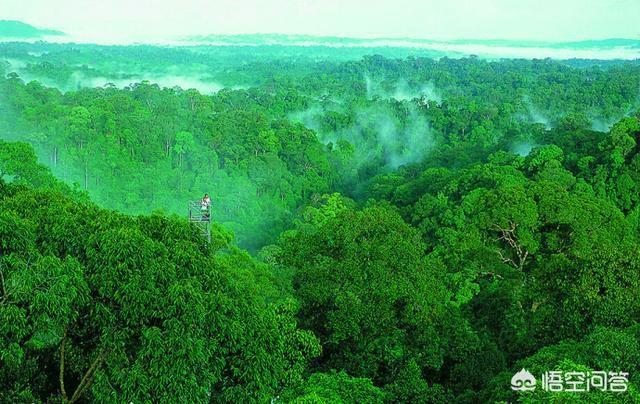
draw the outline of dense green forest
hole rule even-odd
[[[420,402],[639,402],[640,391],[640,61],[496,60],[396,55],[391,48],[382,55],[362,56],[354,48],[320,54],[311,47],[294,51],[284,46],[248,48],[117,46],[0,43],[0,261],[0,402],[292,402],[307,403]],[[549,370],[629,372],[628,391],[585,394],[511,391],[511,377],[523,367],[537,375]],[[210,193],[214,220],[210,243],[186,220],[188,202]]]

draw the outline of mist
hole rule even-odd
[[[400,79],[392,82],[382,79],[375,79],[366,73],[364,79],[367,99],[371,100],[378,99],[392,99],[398,101],[410,101],[416,99],[420,99],[425,101],[433,101],[440,105],[442,98],[436,89],[434,84],[429,81],[419,84],[410,83],[404,79]]]
[[[640,106],[640,88],[638,94],[635,99],[626,109],[624,113],[617,114],[612,116],[604,116],[601,114],[591,114],[589,118],[590,118],[591,122],[591,128],[593,131],[604,132],[609,132],[612,127],[619,121],[626,117],[631,116]]]
[[[369,110],[360,112],[354,130],[357,135],[362,135],[367,131],[372,130],[376,132],[378,144],[382,147],[383,156],[389,168],[394,169],[406,164],[415,163],[422,159],[433,145],[433,141],[430,128],[426,118],[418,113],[415,107],[411,106],[407,108],[407,123],[403,125],[392,118],[387,112],[378,110]]]
[[[431,81],[417,84],[411,83],[404,79],[394,80],[374,79],[370,74],[364,74],[364,83],[368,105],[346,106],[341,102],[333,100],[329,103],[316,104],[305,110],[289,114],[288,119],[298,122],[315,131],[320,141],[325,144],[336,144],[341,141],[346,141],[353,145],[355,150],[352,163],[356,169],[376,161],[388,169],[395,169],[401,166],[418,162],[425,157],[434,144],[434,139],[430,125],[426,117],[418,110],[418,104],[430,101],[440,104],[443,99]],[[332,118],[325,119],[329,113],[337,113],[345,118],[336,121]],[[341,126],[347,121],[347,126]]]
[[[131,73],[119,72],[108,76],[99,74],[99,72],[86,67],[77,66],[75,71],[65,79],[56,79],[30,71],[28,62],[16,59],[5,59],[7,73],[17,73],[24,82],[38,81],[45,86],[56,88],[64,93],[85,88],[96,88],[112,85],[117,88],[122,89],[143,81],[152,84],[156,84],[162,88],[170,88],[179,87],[184,90],[195,89],[204,94],[210,95],[216,93],[226,86],[214,80],[208,75],[195,68],[181,67],[171,67],[162,72],[137,72]],[[181,71],[181,74],[176,74],[175,71]]]
[[[524,157],[528,156],[533,148],[538,146],[538,145],[532,142],[524,141],[523,142],[519,142],[512,145],[510,151]]]
[[[133,39],[129,34],[121,36],[114,33],[107,35],[100,33],[82,33],[82,34],[58,37],[48,37],[46,41],[54,43],[67,43],[113,45],[149,44],[160,46],[216,46],[220,47],[235,46],[252,47],[261,46],[309,48],[358,49],[368,50],[377,49],[390,49],[403,50],[408,54],[434,53],[451,58],[462,58],[474,55],[483,59],[497,60],[505,58],[540,59],[549,58],[557,60],[580,59],[619,60],[635,60],[640,58],[640,49],[632,46],[620,46],[602,45],[580,46],[580,42],[552,42],[533,44],[528,41],[511,41],[511,43],[495,43],[490,40],[432,40],[413,38],[363,38],[308,36],[300,35],[283,35],[279,36],[269,35],[267,39],[259,39],[252,35],[208,35],[186,36],[144,36]],[[36,39],[31,39],[24,42],[36,42]]]
[[[591,130],[599,132],[609,132],[613,125],[625,116],[624,115],[617,118],[613,118],[591,117]]]
[[[130,78],[115,79],[104,77],[87,77],[80,73],[74,73],[69,82],[70,89],[103,87],[112,84],[119,88],[124,88],[143,81],[158,85],[163,88],[170,88],[179,87],[184,90],[189,89],[195,89],[204,94],[214,94],[224,88],[222,84],[215,82],[204,81],[196,77],[172,75],[162,75],[158,76],[144,75],[137,75]]]
[[[306,127],[313,130],[318,133],[322,131],[322,125],[320,119],[323,114],[328,110],[324,109],[319,106],[315,106],[303,111],[294,112],[287,115],[288,119],[292,121],[302,123]]]
[[[536,107],[528,96],[524,96],[522,100],[524,106],[527,112],[523,114],[517,114],[516,118],[524,122],[541,124],[548,130],[553,129],[553,124],[551,119],[547,116],[537,107]]]
[[[303,123],[307,127],[315,131],[320,141],[325,144],[336,144],[340,141],[346,141],[355,147],[355,154],[351,163],[357,168],[378,160],[388,169],[395,169],[401,166],[418,162],[425,157],[434,144],[434,140],[431,128],[426,117],[419,112],[416,104],[404,101],[400,107],[393,108],[391,104],[380,102],[350,112],[352,125],[334,130],[327,130],[322,123],[322,116],[331,110],[325,109],[315,106],[307,110],[288,115],[290,120]]]

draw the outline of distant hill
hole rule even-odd
[[[563,44],[570,46],[583,47],[598,48],[617,47],[621,47],[640,48],[640,40],[636,39],[614,38],[609,39],[595,40],[587,40],[572,42],[567,42]]]
[[[559,42],[547,41],[536,41],[493,39],[474,39],[436,40],[413,38],[359,38],[320,36],[271,34],[242,34],[240,35],[203,35],[184,38],[184,42],[194,42],[233,45],[265,45],[300,46],[359,47],[384,46],[399,47],[445,47],[449,45],[462,46],[468,46],[475,45],[491,47],[563,49],[586,50],[595,50],[619,48],[640,49],[640,39],[631,39],[617,38],[575,41],[563,41]]]
[[[462,39],[449,41],[450,43],[461,44],[471,44],[493,46],[531,47],[571,48],[600,48],[627,47],[636,48],[640,47],[640,39],[610,38],[608,39],[582,40],[578,41],[563,41],[559,42],[547,41],[506,40],[502,39]]]
[[[54,30],[37,28],[33,26],[19,21],[7,20],[0,20],[0,38],[18,38],[23,39],[32,38],[30,39],[41,38],[47,36],[61,36],[66,34],[63,32]]]

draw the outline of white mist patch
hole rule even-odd
[[[172,75],[149,76],[145,75],[136,76],[129,78],[87,77],[80,73],[74,74],[71,79],[71,85],[76,88],[91,88],[102,87],[112,84],[119,88],[123,88],[145,81],[159,86],[163,88],[170,88],[179,87],[184,90],[191,89],[195,89],[204,94],[214,94],[224,88],[224,86],[216,82],[205,81],[198,78],[186,76]]]
[[[384,155],[388,166],[394,169],[400,166],[420,161],[427,153],[432,146],[433,140],[430,134],[430,128],[426,118],[420,115],[413,108],[409,110],[409,122],[403,127],[390,120],[388,116],[383,114],[379,115],[374,114],[374,121],[378,128],[378,143],[382,146]]]
[[[178,87],[184,90],[195,89],[204,94],[210,95],[216,93],[226,86],[211,79],[208,75],[197,72],[190,74],[174,74],[175,68],[168,68],[169,73],[161,74],[153,73],[117,74],[112,77],[98,76],[93,76],[81,71],[74,71],[67,80],[63,82],[36,74],[29,71],[27,62],[16,59],[4,59],[7,73],[13,72],[19,75],[24,82],[37,81],[45,86],[56,88],[63,92],[74,91],[85,88],[96,88],[111,85],[121,89],[146,81],[152,84],[156,84],[162,88],[171,88]]]
[[[399,101],[406,101],[416,99],[423,99],[427,101],[433,101],[441,105],[442,99],[436,91],[435,86],[430,82],[422,85],[418,88],[410,86],[406,80],[399,80],[396,85],[391,97]]]
[[[622,113],[615,115],[603,116],[602,114],[592,113],[590,115],[591,127],[590,125],[591,130],[604,133],[609,132],[614,125],[621,120],[632,115],[640,106],[640,91],[635,100],[626,108],[624,113]]]
[[[553,128],[552,120],[547,116],[538,108],[534,105],[528,96],[523,96],[523,104],[526,109],[526,114],[518,114],[516,117],[520,120],[525,122],[541,124],[544,125],[545,129],[549,130]]]
[[[421,160],[433,146],[433,139],[427,119],[418,113],[415,107],[410,107],[407,112],[408,116],[404,124],[393,116],[392,112],[386,109],[377,107],[372,107],[358,112],[355,117],[354,125],[344,130],[325,136],[322,140],[328,143],[343,139],[354,145],[356,152],[356,164],[360,165],[369,162],[373,159],[382,157],[387,167],[394,169],[406,164],[415,163]]]
[[[28,64],[26,61],[15,59],[7,58],[1,61],[4,66],[5,66],[6,74],[13,73],[17,74],[22,80],[26,83],[33,81],[38,81],[43,85],[47,87],[57,88],[62,91],[65,91],[57,82],[52,79],[44,77],[40,77],[36,75],[32,74],[27,70]]]
[[[331,143],[336,144],[341,140],[345,140],[354,146],[355,152],[353,165],[358,167],[378,159],[382,159],[385,166],[394,169],[404,165],[418,162],[423,159],[433,146],[434,142],[429,123],[426,117],[421,114],[415,104],[406,103],[400,111],[396,111],[386,105],[379,104],[358,110],[348,119],[351,123],[348,127],[334,131],[325,129],[322,123],[324,114],[338,111],[334,109],[328,109],[315,106],[303,111],[289,114],[288,118],[292,121],[301,123],[316,132],[320,141],[325,144]]]
[[[544,125],[546,129],[551,129],[552,127],[551,121],[537,109],[532,108],[529,111],[530,122],[538,123]]]
[[[296,112],[288,114],[288,119],[294,122],[298,122],[303,124],[304,126],[317,132],[320,132],[321,128],[321,125],[319,117],[325,112],[322,108],[316,106],[303,111]]]
[[[522,142],[514,144],[511,148],[511,151],[523,157],[524,157],[528,156],[533,148],[538,146],[539,145],[529,142]]]
[[[3,64],[7,67],[7,71],[10,72],[14,72],[19,73],[17,72],[27,67],[27,62],[26,62],[22,60],[10,58],[5,58]]]
[[[477,41],[438,41],[422,39],[384,38],[335,38],[300,36],[242,36],[238,37],[230,36],[212,36],[214,37],[195,39],[177,44],[190,45],[223,46],[279,46],[363,49],[383,48],[406,49],[413,52],[425,51],[438,52],[451,58],[467,57],[473,55],[489,59],[515,58],[534,59],[550,58],[559,60],[574,59],[629,60],[640,59],[640,49],[632,46],[615,46],[604,44],[582,47],[569,43],[542,43],[533,45],[526,43],[501,44],[497,43],[477,43]]]
[[[390,84],[385,83],[381,80],[374,80],[369,75],[365,75],[365,85],[368,99],[371,100],[375,98],[382,99],[394,99],[398,101],[410,101],[416,99],[427,101],[433,101],[441,105],[442,99],[432,82],[428,82],[420,84],[411,84],[404,79],[398,80]]]
[[[562,48],[552,47],[499,46],[478,44],[450,44],[442,43],[427,47],[430,49],[442,51],[448,54],[458,54],[464,56],[476,55],[484,58],[492,59],[511,58],[538,59],[549,58],[559,60],[573,59],[624,60],[634,60],[640,58],[640,50],[629,47],[622,47],[579,49],[567,47]]]
[[[610,131],[614,124],[624,117],[624,116],[615,119],[613,118],[606,119],[608,118],[591,118],[591,130],[599,132],[603,132],[605,133]]]
[[[586,46],[573,43],[540,43],[534,44],[524,43],[478,43],[478,41],[449,41],[408,38],[336,38],[290,35],[215,35],[202,37],[178,38],[168,35],[139,32],[97,32],[90,30],[79,30],[63,36],[47,36],[37,39],[16,38],[17,41],[33,43],[43,40],[53,43],[69,43],[111,45],[122,45],[143,44],[159,46],[191,47],[196,46],[238,47],[281,46],[308,48],[372,49],[406,49],[407,53],[434,52],[450,58],[460,58],[473,55],[489,59],[515,58],[534,59],[549,58],[559,60],[573,59],[632,60],[640,59],[640,48],[617,44],[613,45],[604,43]],[[0,42],[13,41],[8,38],[0,38]]]

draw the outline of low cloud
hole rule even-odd
[[[421,99],[425,101],[433,101],[439,104],[443,101],[432,82],[427,82],[419,84],[410,83],[404,79],[391,82],[373,78],[366,74],[364,78],[367,95],[368,100],[379,99],[393,99],[397,101],[410,101],[416,99]]]
[[[145,81],[158,85],[163,88],[170,88],[179,87],[183,89],[195,89],[204,94],[214,94],[223,89],[224,85],[214,80],[209,76],[196,69],[182,68],[183,74],[176,74],[177,69],[170,67],[163,72],[142,72],[131,74],[122,72],[116,73],[111,76],[93,75],[89,72],[82,71],[80,66],[65,79],[56,79],[30,71],[28,62],[16,59],[5,59],[5,69],[7,73],[13,72],[19,75],[25,82],[38,81],[48,87],[54,87],[63,92],[73,91],[84,88],[92,88],[103,87],[107,85],[113,85],[120,89]]]
[[[425,116],[421,114],[415,104],[405,103],[398,111],[386,104],[372,105],[352,112],[351,124],[347,127],[332,131],[326,130],[322,124],[322,118],[328,111],[315,106],[307,110],[289,115],[290,119],[301,123],[317,132],[320,141],[326,144],[334,143],[345,140],[354,146],[355,150],[354,158],[352,163],[356,166],[361,166],[377,159],[382,159],[384,164],[388,168],[394,169],[407,164],[419,162],[428,152],[432,148],[434,141],[429,123]]]

